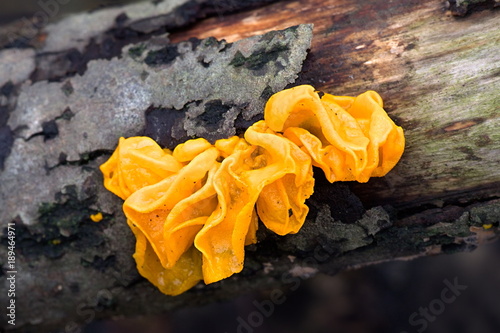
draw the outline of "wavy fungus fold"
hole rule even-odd
[[[320,167],[330,182],[355,180],[364,183],[371,177],[382,177],[396,165],[404,150],[404,131],[393,123],[382,107],[382,100],[376,92],[370,91],[354,97],[319,94],[311,86],[303,85],[279,92],[272,96],[266,104],[263,121],[258,121],[246,130],[243,138],[235,136],[217,141],[213,145],[203,138],[189,140],[179,145],[172,151],[162,148],[148,137],[120,138],[118,146],[108,161],[101,165],[105,187],[124,200],[123,208],[129,225],[136,237],[136,250],[134,256],[139,272],[165,294],[177,295],[191,288],[203,279],[206,284],[219,281],[241,271],[243,267],[245,254],[244,247],[257,242],[256,234],[259,218],[267,228],[280,235],[297,233],[304,223],[308,212],[305,202],[313,193],[314,180],[312,166]]]

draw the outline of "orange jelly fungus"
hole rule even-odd
[[[309,211],[305,201],[313,192],[314,180],[312,166],[320,167],[330,182],[355,180],[363,183],[373,176],[383,176],[395,166],[404,151],[403,130],[394,124],[382,107],[382,100],[376,92],[369,91],[356,97],[321,95],[310,86],[302,85],[276,93],[266,104],[263,121],[258,121],[246,130],[243,138],[235,136],[217,141],[213,145],[203,138],[189,140],[172,150],[163,149],[149,137],[120,138],[118,146],[108,161],[101,165],[106,188],[125,200],[123,207],[129,225],[136,237],[136,251],[134,255],[139,272],[165,294],[177,295],[189,289],[203,279],[206,284],[219,281],[241,271],[243,267],[245,245],[257,243],[256,233],[259,218],[268,229],[280,235],[298,233]]]
[[[97,212],[99,213],[93,214],[90,215],[90,219],[94,222],[100,222],[103,218],[103,216],[101,212]]]

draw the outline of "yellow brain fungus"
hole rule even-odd
[[[104,177],[104,186],[110,191],[125,200],[134,192],[146,186],[155,184],[167,177],[177,172],[182,168],[182,164],[178,161],[169,153],[161,149],[155,141],[147,137],[133,137],[128,139],[120,138],[119,143],[117,148],[108,161],[100,167]]]
[[[278,132],[283,132],[285,137],[289,139],[310,155],[313,161],[313,165],[321,168],[330,182],[355,180],[359,182],[367,182],[371,176],[382,176],[392,169],[399,160],[404,150],[404,139],[403,130],[394,124],[382,107],[382,99],[376,92],[372,91],[365,92],[357,97],[337,96],[325,94],[320,98],[319,94],[311,86],[303,85],[273,95],[266,104],[264,116],[270,128]]]
[[[312,86],[303,85],[282,91],[272,96],[266,104],[263,121],[258,121],[246,130],[243,138],[235,136],[217,141],[213,145],[204,139],[188,140],[171,151],[163,149],[150,138],[142,137],[120,138],[118,146],[108,161],[101,166],[105,187],[125,200],[123,207],[129,225],[136,237],[136,250],[134,256],[139,272],[164,293],[170,295],[177,295],[189,289],[203,279],[206,284],[222,280],[243,269],[244,247],[257,242],[256,234],[259,218],[267,228],[280,235],[297,233],[304,223],[308,210],[305,200],[313,193],[314,180],[312,166],[321,167],[330,182],[352,180],[366,182],[371,176],[383,176],[395,166],[404,151],[404,138],[402,129],[396,126],[383,109],[381,97],[372,90],[355,97],[318,94]]]

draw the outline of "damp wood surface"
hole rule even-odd
[[[386,177],[370,180],[369,184],[352,184],[352,188],[367,205],[390,204],[400,208],[414,207],[422,204],[441,205],[447,202],[466,201],[470,199],[496,197],[500,195],[500,94],[500,31],[498,27],[499,9],[492,9],[469,13],[464,17],[453,16],[444,1],[361,1],[334,0],[326,1],[280,1],[252,11],[227,16],[221,15],[200,22],[189,29],[174,33],[169,37],[176,42],[193,36],[200,38],[211,36],[232,41],[271,30],[301,23],[314,23],[311,49],[295,84],[311,84],[316,88],[335,95],[356,95],[367,90],[374,90],[380,93],[390,116],[405,130],[406,150],[399,164]]]

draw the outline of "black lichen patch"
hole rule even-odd
[[[198,58],[198,62],[205,68],[208,68],[210,65],[210,61],[207,62],[203,56],[201,56]]]
[[[233,65],[235,67],[239,67],[244,65],[246,60],[246,59],[240,51],[237,51],[234,57],[230,63],[229,65]]]
[[[32,134],[27,140],[28,141],[35,137],[39,136],[43,136],[44,140],[45,143],[45,141],[53,139],[58,136],[59,132],[58,127],[56,121],[57,118],[42,123],[42,130],[43,131]]]
[[[67,77],[78,73],[80,75],[84,73],[86,69],[86,63],[83,54],[76,49],[72,49],[62,52],[51,52],[38,54],[35,59],[36,65],[36,69],[30,76],[31,81],[35,82],[43,80],[56,81],[60,81]]]
[[[9,116],[9,108],[6,106],[0,105],[0,127],[3,127],[7,125],[7,123]]]
[[[39,208],[39,223],[33,227],[26,226],[21,223],[16,223],[16,249],[21,254],[29,258],[37,258],[43,255],[51,259],[57,259],[64,255],[69,247],[75,248],[80,251],[97,247],[104,242],[102,231],[106,224],[107,216],[99,223],[95,223],[90,220],[89,216],[97,212],[88,208],[95,200],[93,197],[85,200],[78,200],[75,186],[67,186],[64,193],[60,192],[57,196],[56,201],[52,203],[43,203]],[[1,241],[2,244],[6,244],[7,240],[6,236],[7,232],[5,227]]]
[[[191,45],[192,51],[196,50],[197,48],[200,44],[202,40],[199,39],[195,37],[192,37],[187,40],[189,41]]]
[[[123,26],[126,21],[130,19],[129,18],[126,13],[122,13],[115,18],[115,22],[119,28],[120,27]]]
[[[62,237],[51,230],[47,230],[47,234],[32,233],[28,227],[24,225],[16,225],[16,248],[20,253],[28,258],[37,258],[43,255],[48,258],[55,259],[62,257],[65,251],[67,243],[60,241]],[[2,238],[2,243],[5,243],[6,232],[4,228],[4,235]]]
[[[11,130],[9,126],[0,126],[0,170],[3,170],[5,162],[11,151],[12,146],[14,141],[14,134]],[[0,108],[0,114],[2,113],[1,106]]]
[[[44,137],[44,141],[50,140],[56,137],[59,133],[57,124],[55,120],[52,120],[42,123],[42,134]]]
[[[69,107],[67,107],[60,116],[55,119],[63,119],[68,121],[72,119],[74,116],[74,114]]]
[[[273,39],[277,37],[281,39],[285,36],[285,32],[284,31],[274,30],[275,31],[270,31],[266,33],[260,37],[260,42],[263,42],[267,44],[267,43],[272,41]],[[289,32],[293,33],[297,38],[298,34],[299,25],[295,25],[287,28],[286,31]]]
[[[280,55],[286,56],[286,53],[289,49],[288,45],[277,44],[272,47],[268,49],[266,48],[262,48],[253,52],[250,56],[246,57],[239,51],[237,51],[234,57],[231,61],[229,65],[236,67],[234,68],[242,67],[246,68],[252,71],[258,71],[262,69],[270,62],[275,62]]]
[[[81,52],[76,49],[71,49],[68,53],[64,55],[64,59],[68,61],[71,67],[70,68],[72,72],[76,72],[80,74],[83,74],[86,69],[86,64],[84,64],[84,56]]]
[[[98,57],[110,60],[118,53],[118,55],[121,51],[122,45],[113,38],[111,37],[106,37],[99,43],[92,39],[90,44],[87,47],[84,54],[83,53],[83,58],[85,62],[85,69],[86,65],[90,59],[88,59],[89,55],[94,57],[98,55]]]
[[[31,43],[31,39],[20,35],[15,34],[10,36],[9,35],[8,41],[5,45],[0,45],[0,48],[5,49],[15,48],[16,49],[23,49],[30,48],[34,47],[29,43]],[[35,36],[38,33],[34,33]]]
[[[157,142],[160,146],[172,149],[177,145],[187,140],[188,138],[187,133],[180,124],[184,123],[184,119],[187,108],[185,108],[178,110],[171,108],[161,108],[150,106],[145,113],[146,122],[145,127],[141,134],[142,135],[150,137]],[[176,132],[174,136],[174,125],[176,128]]]
[[[8,97],[14,92],[15,88],[14,83],[13,85],[12,81],[9,81],[3,85],[0,89],[0,94],[4,96]]]
[[[85,50],[81,52],[75,48],[60,52],[53,52],[38,54],[35,59],[36,61],[36,69],[29,78],[34,82],[44,80],[55,82],[61,81],[66,78],[71,77],[77,74],[83,75],[87,69],[88,62],[95,59],[105,59],[109,60],[115,56],[120,55],[122,47],[128,43],[122,39],[118,41],[112,36],[102,37],[102,40],[97,43],[95,39],[91,39]]]
[[[11,109],[6,105],[0,105],[0,170],[3,170],[5,162],[11,151],[12,146],[14,142],[14,133],[11,129],[7,124],[9,117]],[[0,94],[7,97],[14,93],[16,87],[9,81],[0,88]]]
[[[232,105],[224,105],[220,98],[215,100],[211,100],[206,103],[204,107],[204,113],[196,117],[196,126],[206,128],[210,132],[216,131],[217,129],[221,127],[220,125],[223,120],[223,115],[231,109]]]
[[[228,43],[224,40],[226,39],[223,39],[219,42],[224,43],[225,43],[223,47],[221,49],[220,48],[218,52],[221,53],[225,52],[230,49],[233,45],[233,43]]]
[[[235,134],[239,136],[243,136],[245,132],[251,125],[260,120],[263,120],[263,114],[258,114],[248,120],[244,119],[243,114],[239,113],[234,123],[234,125],[236,132]]]
[[[453,16],[457,16],[464,17],[473,12],[496,8],[498,6],[497,1],[493,0],[484,0],[480,1],[474,0],[466,0],[464,1],[452,0],[447,1],[447,5]]]
[[[63,152],[60,152],[58,159],[58,162],[61,163],[66,163],[67,161],[67,154]]]
[[[260,96],[260,98],[261,98],[267,101],[274,93],[274,92],[270,86],[268,84],[262,92]]]
[[[148,78],[149,74],[147,71],[143,70],[140,75],[141,80],[144,81]]]
[[[177,49],[177,45],[169,45],[159,50],[149,52],[144,61],[147,65],[151,66],[166,65],[172,62],[180,55]]]
[[[58,164],[50,167],[47,164],[45,167],[47,174],[52,170],[58,167],[67,165],[76,166],[81,166],[85,171],[88,164],[92,161],[96,159],[101,156],[110,156],[113,151],[105,149],[100,149],[91,151],[79,154],[79,160],[73,161],[67,161],[67,154],[61,151],[58,158]]]
[[[151,35],[147,35],[133,29],[130,25],[126,24],[122,24],[112,28],[110,30],[105,32],[105,35],[112,39],[119,45],[124,46],[128,44],[132,44],[137,42],[146,40]]]
[[[218,40],[213,37],[208,37],[207,39],[201,40],[194,38],[190,38],[189,40],[191,43],[193,52],[200,44],[204,49],[210,48],[218,50],[219,53],[223,52],[231,47],[232,43],[227,43],[224,39]],[[204,55],[202,53],[197,59],[200,64],[205,68],[209,67],[212,61],[211,60],[207,61]]]
[[[46,121],[42,123],[42,131],[33,134],[26,140],[28,141],[35,137],[39,136],[43,136],[45,141],[53,139],[58,136],[59,132],[58,128],[57,121],[58,120],[62,119],[67,121],[71,120],[74,116],[74,114],[68,106],[61,115],[51,120]]]
[[[404,51],[409,51],[415,48],[416,47],[416,43],[412,42],[408,43],[404,48]]]
[[[218,40],[214,37],[209,37],[203,40],[203,45],[208,48],[209,47],[211,47],[219,45],[220,41]]]
[[[61,89],[66,96],[67,96],[71,95],[74,91],[74,89],[72,85],[70,80],[67,80],[61,87]]]

